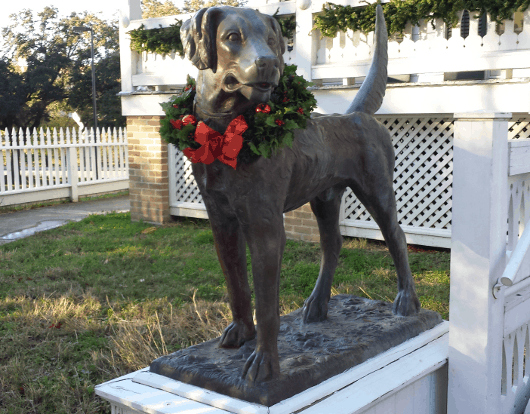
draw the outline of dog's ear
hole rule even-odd
[[[281,73],[283,73],[283,69],[284,65],[283,55],[286,49],[285,46],[285,41],[282,35],[281,28],[278,22],[273,16],[267,15],[270,24],[273,30],[276,37],[276,43],[278,46],[276,52],[280,62]]]
[[[204,8],[200,10],[190,19],[183,24],[180,32],[185,55],[200,70],[211,68],[215,74],[217,64],[216,59],[217,57],[215,49],[216,45],[216,31],[217,25],[213,18],[222,10],[216,7]]]

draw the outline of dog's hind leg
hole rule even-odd
[[[416,294],[414,286],[414,281],[410,269],[408,258],[406,238],[398,222],[395,195],[392,185],[392,180],[383,178],[383,176],[372,176],[369,181],[372,183],[364,193],[357,188],[351,187],[359,199],[370,213],[378,225],[381,231],[394,262],[398,278],[398,293],[393,304],[393,313],[400,316],[408,316],[418,312],[421,306]]]
[[[219,206],[207,196],[202,195],[206,205],[211,225],[218,257],[226,280],[230,306],[232,313],[233,321],[224,331],[221,337],[220,346],[226,348],[240,347],[246,341],[253,339],[256,334],[252,316],[251,299],[251,291],[248,283],[245,238],[237,218],[233,216],[227,216],[220,212]]]
[[[337,266],[342,243],[342,238],[339,226],[339,219],[341,200],[345,189],[340,189],[330,188],[309,202],[316,217],[320,234],[321,248],[321,263],[319,275],[313,291],[310,296],[304,303],[303,312],[303,321],[306,323],[323,321],[327,318],[328,306],[334,274]]]

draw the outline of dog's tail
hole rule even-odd
[[[375,48],[372,63],[369,71],[366,77],[352,103],[345,114],[356,112],[363,112],[373,115],[381,107],[385,93],[387,81],[387,73],[388,55],[387,50],[388,36],[382,8],[378,3],[376,10],[375,39]]]

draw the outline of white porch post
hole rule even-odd
[[[132,20],[137,20],[142,18],[142,13],[140,5],[141,0],[127,0],[120,11],[119,32],[120,54],[121,80],[122,88],[122,92],[133,92],[132,76],[136,67],[138,56],[138,52],[133,52],[130,48],[130,36],[126,34],[130,30],[129,25]]]
[[[312,81],[312,65],[314,61],[313,52],[313,36],[311,33],[313,23],[312,20],[312,9],[310,0],[298,0],[296,8],[296,49],[295,63],[297,66],[297,74],[304,77],[308,81]]]
[[[509,113],[468,113],[455,115],[454,138],[454,177],[452,203],[452,237],[450,306],[448,414],[472,413],[491,414],[500,413],[504,295],[501,291],[496,300],[492,294],[492,289],[503,270],[505,259],[507,221],[507,184],[508,164],[507,141]]]

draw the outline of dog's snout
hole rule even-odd
[[[263,69],[267,68],[268,67],[274,67],[278,66],[278,60],[276,56],[259,56],[255,61],[257,67]]]

